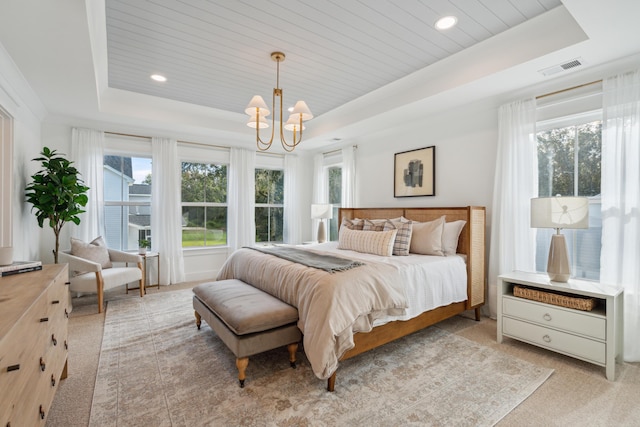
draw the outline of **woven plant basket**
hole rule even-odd
[[[527,299],[563,307],[587,311],[593,310],[597,304],[596,299],[587,297],[577,297],[564,295],[551,292],[537,290],[515,285],[513,289],[514,296]]]

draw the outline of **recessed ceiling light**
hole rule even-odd
[[[436,29],[440,30],[444,30],[449,29],[456,25],[458,19],[454,16],[446,16],[437,20],[435,24]]]
[[[158,82],[166,82],[167,80],[168,79],[164,76],[159,74],[154,74],[150,76],[151,79]]]

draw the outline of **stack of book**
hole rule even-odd
[[[42,265],[41,261],[15,261],[9,265],[0,266],[0,277],[40,270],[42,269]]]

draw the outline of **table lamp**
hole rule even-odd
[[[552,235],[548,259],[547,272],[551,281],[560,282],[567,282],[570,276],[570,267],[567,247],[564,235],[560,233],[560,229],[588,229],[588,199],[584,197],[568,197],[556,196],[554,197],[543,197],[531,199],[531,228],[556,228],[556,234]]]
[[[324,221],[326,219],[332,219],[333,209],[332,204],[311,204],[311,219],[319,219],[318,231],[317,238],[318,243],[324,243],[326,240],[326,231]]]

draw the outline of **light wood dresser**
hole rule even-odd
[[[60,265],[44,265],[41,271],[18,274],[0,278],[0,427],[33,426],[40,426],[44,424],[60,380],[67,377],[67,340],[69,305],[68,275],[67,264]]]
[[[515,272],[499,276],[498,281],[497,339],[500,344],[504,337],[509,337],[595,364],[606,368],[606,377],[610,380],[615,380],[616,361],[622,362],[622,334],[623,290],[596,282],[572,279],[566,283],[550,282],[547,274]],[[514,296],[514,286],[522,286],[528,289],[564,296],[592,299],[596,306],[590,311],[564,307]]]

